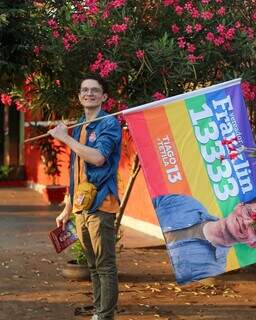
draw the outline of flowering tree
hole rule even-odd
[[[11,90],[22,83],[26,77],[33,69],[33,48],[35,41],[30,35],[36,23],[36,17],[30,14],[34,7],[33,3],[23,0],[13,1],[3,0],[0,4],[0,42],[1,46],[0,55],[0,70],[1,74],[0,81],[0,92],[2,105],[11,106],[13,102],[12,97],[10,94]],[[16,107],[22,109],[22,108],[18,101]]]
[[[47,1],[37,0],[30,9],[31,17],[36,17],[37,23],[29,36],[34,39],[33,54],[33,68],[24,80],[23,84],[10,89],[8,93],[24,108],[39,109],[49,115],[73,116],[77,105],[77,94],[80,81],[87,72],[98,73],[109,81],[112,94],[104,108],[109,111],[115,111],[134,106],[167,96],[171,96],[200,87],[239,77],[243,77],[244,98],[252,104],[256,100],[255,66],[256,1],[236,0],[128,0],[75,0],[61,1],[53,0]],[[6,92],[2,92],[2,103],[8,103]]]

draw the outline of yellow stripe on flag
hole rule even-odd
[[[233,248],[232,246],[228,252],[227,259],[226,272],[231,270],[240,268],[240,267],[237,256],[235,250],[234,246]]]
[[[199,147],[195,139],[191,122],[185,105],[185,101],[176,101],[176,102],[165,105],[165,109],[173,134],[183,167],[193,197],[203,204],[207,209],[210,214],[218,217],[222,217],[221,211],[218,205],[208,177],[204,163],[200,153]]]

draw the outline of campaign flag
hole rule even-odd
[[[251,149],[255,146],[240,85],[241,78],[229,81],[140,106],[125,111],[124,115],[135,143],[146,181],[166,243],[169,256],[173,266],[177,282],[185,283],[212,276],[248,265],[256,262],[256,233],[253,221],[256,219],[253,208],[244,204],[256,198],[256,159],[250,156]]]

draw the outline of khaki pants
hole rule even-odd
[[[76,215],[76,223],[77,233],[85,252],[89,269],[90,271],[93,289],[94,303],[99,320],[114,320],[114,313],[117,302],[118,294],[118,285],[116,261],[115,247],[116,237],[114,224],[115,220],[115,215],[110,213],[105,213],[101,211],[97,211],[92,214],[84,213]]]

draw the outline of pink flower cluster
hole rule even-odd
[[[78,40],[76,36],[67,28],[66,29],[65,34],[62,40],[65,48],[66,50],[70,50],[71,49],[73,44],[78,42]]]
[[[35,46],[33,50],[33,51],[37,57],[40,55],[41,50],[41,46]]]
[[[161,100],[166,98],[166,97],[162,92],[156,91],[158,92],[156,92],[151,96],[156,100]]]
[[[244,97],[246,101],[254,101],[256,98],[256,85],[251,84],[247,81],[243,81],[241,85],[242,90],[243,94]]]
[[[95,0],[87,0],[83,3],[85,4],[86,14],[89,15],[94,15],[98,13],[99,9],[97,3],[99,1]]]
[[[136,51],[135,54],[138,59],[143,59],[145,54],[144,50],[140,50],[140,49]]]
[[[196,23],[194,26],[190,25],[185,26],[185,31],[188,35],[189,34],[193,33],[194,30],[196,33],[201,31],[203,28],[203,27],[200,23]],[[175,34],[179,32],[180,32],[180,27],[175,23],[171,25],[171,31]]]
[[[122,33],[126,31],[128,27],[128,24],[129,18],[127,17],[124,18],[124,23],[120,24],[115,24],[111,26],[111,32],[112,32],[115,34],[110,37],[106,39],[106,43],[108,47],[111,47],[116,46],[120,43],[121,39],[119,35],[116,33]]]
[[[1,101],[4,106],[11,106],[12,102],[12,98],[9,94],[3,93],[2,93],[0,97]]]
[[[118,35],[114,35],[106,39],[106,43],[108,47],[118,46],[117,45],[119,44],[120,40],[120,36]]]
[[[103,104],[102,108],[107,112],[111,113],[121,111],[127,109],[128,107],[127,105],[120,102],[112,98],[109,98],[106,103]],[[118,116],[118,121],[122,124],[126,123],[122,114]]]
[[[193,64],[197,62],[198,61],[204,61],[204,56],[201,54],[197,56],[193,54],[188,54],[188,57],[187,58],[189,62]]]
[[[172,24],[171,27],[171,29],[173,33],[178,33],[180,30],[179,26],[175,23],[176,24]]]
[[[178,40],[178,46],[181,50],[182,49],[186,50],[188,54],[187,58],[190,63],[195,63],[198,61],[204,61],[204,56],[203,54],[197,55],[194,54],[195,50],[196,52],[196,47],[193,43],[187,42],[186,41],[184,37],[179,37]]]
[[[216,28],[216,29],[218,33],[224,40],[225,42],[225,39],[231,41],[235,38],[236,32],[237,31],[235,27],[226,28],[223,24],[219,24]],[[213,37],[213,41],[214,43],[214,39]]]
[[[76,8],[77,12],[77,16],[75,16],[75,21],[77,22],[81,21],[82,22],[85,20],[86,16],[91,16],[97,14],[99,10],[97,3],[97,0],[86,0],[81,3],[75,2],[74,4]]]
[[[83,13],[73,13],[71,17],[74,24],[76,24],[83,23],[86,19],[86,15]]]
[[[16,101],[15,104],[16,105],[16,109],[21,112],[25,112],[24,113],[28,111],[27,107],[19,101]]]
[[[127,105],[115,99],[110,97],[103,105],[102,108],[107,112],[111,113],[115,112],[119,112],[123,110],[125,110],[129,107]],[[125,124],[125,122],[124,118],[122,114],[118,115],[118,120],[121,124]]]
[[[195,1],[189,0],[185,1],[175,0],[163,0],[163,5],[167,7],[171,7],[178,17],[179,16],[183,15],[183,19],[189,18],[191,22],[183,26],[179,24],[180,18],[171,25],[171,32],[177,35],[177,43],[179,48],[186,50],[190,53],[194,53],[196,45],[192,46],[187,44],[188,38],[190,43],[193,36],[194,44],[208,45],[204,38],[200,40],[195,38],[199,32],[204,31],[206,40],[212,43],[216,47],[220,47],[229,52],[234,51],[233,44],[236,37],[239,33],[244,32],[247,36],[248,40],[252,41],[255,37],[255,33],[253,28],[249,26],[243,26],[239,20],[234,23],[233,26],[225,25],[224,20],[228,21],[227,8],[222,4],[224,0],[207,0]],[[196,57],[191,54],[188,58],[190,62],[196,61],[197,59],[202,60],[203,55]],[[256,11],[252,11],[251,16],[251,21],[256,21]],[[212,24],[209,24],[210,20]]]
[[[233,41],[236,35],[237,29],[233,27],[229,28],[226,28],[224,25],[220,24],[216,27],[217,34],[216,35],[212,32],[208,32],[206,35],[206,39],[213,44],[218,47],[223,46],[223,48],[230,50],[231,48],[231,41]]]
[[[27,111],[27,107],[23,104],[21,102],[17,101],[13,101],[11,95],[4,93],[3,92],[0,96],[0,99],[3,105],[6,106],[11,106],[13,102],[14,102],[17,110],[22,112],[26,112]]]
[[[252,19],[255,23],[256,21],[256,11],[254,11],[252,15]]]
[[[56,79],[54,82],[57,87],[61,87],[61,83],[59,79]]]
[[[122,7],[123,6],[126,4],[127,0],[114,0],[110,1],[107,5],[107,9],[110,10]]]
[[[118,66],[118,64],[117,63],[104,58],[103,54],[100,52],[99,51],[96,61],[92,64],[90,65],[90,69],[93,73],[94,72],[98,71],[102,78],[106,78],[109,77],[110,73],[116,70]]]
[[[126,31],[128,27],[128,24],[127,23],[129,19],[127,16],[125,19],[125,22],[121,24],[116,24],[112,25],[111,30],[114,33],[122,33]]]
[[[48,23],[49,26],[53,29],[58,29],[59,26],[57,21],[54,19],[49,19],[47,23]]]
[[[201,18],[202,16],[203,20],[211,20],[213,17],[213,13],[209,11],[205,11],[201,13]]]
[[[78,42],[77,38],[66,26],[64,37],[63,36],[62,41],[66,50],[70,50],[71,49],[73,44]],[[61,35],[61,33],[59,25],[56,20],[52,19],[51,19],[49,20],[48,21],[48,25],[51,27],[52,31],[52,36],[55,38],[59,38]]]
[[[59,26],[58,22],[54,19],[49,19],[48,22],[48,24],[51,28],[52,32],[52,36],[55,38],[56,38],[60,37]]]
[[[111,10],[119,8],[125,5],[127,1],[128,0],[111,0],[113,1],[109,1],[104,11],[103,12],[102,17],[103,19],[107,19],[110,15]]]
[[[107,112],[115,112],[124,110],[128,108],[128,106],[126,104],[122,103],[119,101],[115,100],[115,99],[110,97],[103,105],[102,108]]]
[[[216,12],[217,15],[219,16],[223,16],[227,13],[226,12],[225,6],[224,8],[223,6],[219,8]]]
[[[253,40],[254,38],[254,30],[250,27],[248,27],[246,31],[248,39]]]
[[[22,91],[23,91],[23,95],[22,100],[25,100],[26,104],[30,105],[33,99],[33,95],[37,92],[38,88],[36,87],[35,82],[36,72],[29,74],[26,78],[23,84]]]
[[[186,46],[186,41],[184,37],[179,37],[178,40],[178,46],[180,49],[184,49]]]
[[[166,7],[169,6],[177,5],[179,2],[178,0],[163,0],[164,7],[165,5]]]

